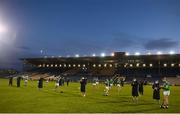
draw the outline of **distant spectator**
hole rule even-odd
[[[124,85],[124,80],[126,79],[122,78],[120,80],[121,87],[125,86]]]
[[[136,79],[133,79],[133,81],[131,85],[132,87],[132,94],[133,100],[136,104],[138,101],[138,95],[139,97],[138,91],[138,87],[139,85]]]
[[[24,78],[24,86],[27,86],[28,81],[27,77],[25,80]]]
[[[159,81],[155,81],[155,82],[152,87],[153,89],[153,99],[157,100],[160,105],[160,86]]]
[[[43,87],[43,78],[40,78],[38,81],[38,87],[40,91]]]
[[[67,86],[69,86],[70,79],[68,77],[67,79],[66,83],[67,81]]]
[[[84,98],[86,95],[86,90],[87,78],[86,80],[83,76],[82,79],[81,78],[80,83],[81,87],[80,87],[82,95]]]
[[[105,88],[104,93],[105,91],[104,95],[107,96],[109,95],[110,86],[110,82],[109,79],[106,79],[105,84]]]
[[[143,85],[144,87],[144,81],[142,79],[139,83],[139,91],[140,95],[143,95],[144,91]]]
[[[13,77],[10,77],[9,80],[9,86],[12,86],[13,84]]]
[[[17,87],[20,87],[21,77],[17,77]]]

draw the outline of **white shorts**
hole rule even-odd
[[[57,86],[59,86],[59,83],[54,84]]]
[[[96,83],[91,84],[95,86],[96,86]]]
[[[110,89],[109,86],[106,86],[106,90],[109,90]]]
[[[97,86],[99,83],[100,82],[96,82]]]
[[[116,85],[119,87],[121,87],[121,85],[119,84]]]
[[[165,96],[169,96],[170,95],[170,91],[163,91],[163,95]]]

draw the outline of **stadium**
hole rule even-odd
[[[3,113],[180,113],[180,33],[180,14],[180,0],[84,0],[0,0],[0,114]]]
[[[21,58],[23,66],[23,71],[14,73],[16,71],[5,72],[6,76],[0,79],[0,88],[1,92],[0,97],[2,98],[0,104],[0,112],[5,113],[9,112],[34,113],[40,112],[47,113],[53,113],[57,112],[66,113],[120,113],[118,112],[127,113],[136,113],[134,112],[152,113],[156,112],[163,113],[175,113],[180,112],[179,107],[179,86],[180,81],[179,75],[180,65],[179,54],[155,54],[139,55],[141,54],[130,55],[124,52],[115,52],[110,56],[105,56],[105,54],[100,54],[103,56],[98,56],[80,57],[79,55],[74,57],[48,57],[46,56],[42,58]],[[169,109],[161,109],[158,102],[152,99],[153,92],[152,85],[158,79],[162,86],[162,79],[166,77],[171,86],[170,105]],[[132,100],[131,91],[131,83],[135,77],[139,82],[143,80],[147,82],[144,86],[144,95],[140,95],[137,104]],[[86,97],[82,97],[80,93],[80,85],[79,80],[83,77],[87,78]],[[108,96],[104,96],[106,89],[105,87],[106,79],[113,79],[113,84],[108,92]],[[65,84],[57,88],[56,82],[59,77],[65,77]],[[124,80],[124,86],[121,87],[117,86],[116,81],[119,77]],[[43,88],[40,90],[36,89],[40,86],[36,82],[40,79],[44,80]],[[12,77],[12,86],[7,86],[10,77]],[[160,90],[160,102],[162,102],[163,98],[162,90]],[[18,77],[22,77],[21,85],[18,86]],[[94,78],[99,82],[99,84],[94,85]],[[67,78],[71,80],[67,86],[66,84]]]
[[[22,58],[24,72],[28,74],[33,79],[37,79],[40,77],[46,78],[46,79],[58,76],[62,76],[71,78],[74,82],[78,80],[82,77],[87,77],[89,81],[94,79],[92,78],[97,78],[102,81],[103,81],[107,78],[124,77],[126,80],[126,82],[132,81],[133,78],[137,78],[140,80],[146,80],[151,83],[152,83],[156,80],[160,80],[166,77],[168,81],[169,81],[174,85],[180,85],[180,54],[158,54],[150,55],[152,54],[142,55],[138,54],[132,55],[128,55],[128,53],[122,52],[115,52],[110,56],[101,56],[83,57],[79,57],[79,55],[74,57],[57,57],[51,56],[53,57],[35,58]]]

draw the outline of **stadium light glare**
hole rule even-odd
[[[101,57],[105,57],[107,55],[105,53],[101,53]]]
[[[158,50],[157,55],[162,55],[162,53],[163,52],[159,51]]]
[[[75,57],[79,57],[79,54],[76,54]]]
[[[7,27],[3,26],[5,25],[0,24],[0,33],[6,33],[7,31]]]
[[[128,56],[131,54],[128,52],[126,52],[125,55]]]
[[[112,55],[110,56],[115,56],[114,52],[110,54]]]
[[[97,55],[95,53],[91,55],[94,57]]]
[[[174,67],[175,64],[173,63],[172,62],[171,67]]]
[[[170,51],[169,53],[170,55],[174,55],[175,53],[175,51]]]
[[[140,52],[135,52],[135,55],[138,56],[140,55]]]
[[[165,62],[164,67],[167,67],[167,64]]]
[[[150,67],[154,66],[152,65],[154,64],[149,64]]]
[[[146,67],[146,64],[143,64],[143,67]]]
[[[151,52],[148,52],[147,55],[151,55]]]
[[[138,63],[136,65],[138,68],[140,64]]]

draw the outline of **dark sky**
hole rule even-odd
[[[180,31],[180,0],[0,0],[0,27],[4,26],[9,30],[0,33],[0,67],[19,67],[19,63],[18,58],[25,57],[35,57],[48,55],[49,56],[66,56],[68,55],[73,56],[77,53],[81,55],[91,55],[94,53],[98,55],[103,52],[109,54],[114,51],[126,51],[132,53],[137,51],[143,53],[150,52],[154,53],[159,50],[168,53],[171,49],[179,53]],[[39,52],[43,49],[42,53]]]

